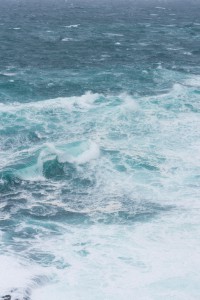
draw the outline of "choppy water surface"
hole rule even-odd
[[[0,228],[0,298],[8,300],[53,300],[57,299],[118,300],[132,299],[143,300],[186,300],[199,299],[200,261],[200,210],[199,197],[200,175],[200,1],[129,1],[125,2],[71,1],[0,1]]]

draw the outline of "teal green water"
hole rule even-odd
[[[198,1],[128,1],[124,2],[72,1],[10,1],[0,1],[0,235],[0,297],[5,300],[53,300],[57,299],[118,300],[132,299],[143,300],[171,299],[176,300],[196,300],[199,296],[199,246],[200,220],[199,216],[200,156],[200,42],[200,6]]]

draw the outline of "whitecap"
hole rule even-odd
[[[149,44],[144,42],[140,42],[139,45],[144,46],[144,47],[149,45]]]
[[[77,141],[67,144],[60,144],[55,145],[51,143],[47,143],[45,149],[40,153],[38,161],[40,167],[45,161],[57,158],[58,162],[63,163],[68,162],[78,164],[84,164],[99,157],[100,152],[99,147],[95,142],[89,141]]]
[[[75,39],[71,38],[65,37],[67,38],[63,38],[62,41],[64,42],[73,41]]]
[[[63,26],[66,28],[76,28],[80,26],[80,24],[75,24],[73,25],[69,25]]]
[[[196,75],[197,76],[194,76],[185,80],[184,83],[189,86],[198,87],[200,87],[200,76]]]
[[[87,149],[82,153],[76,157],[75,158],[71,158],[72,162],[74,162],[78,164],[84,164],[98,158],[100,154],[99,146],[95,143],[94,142],[90,142]]]
[[[138,109],[138,105],[134,99],[128,94],[126,93],[122,93],[121,95],[120,93],[120,98],[123,99],[124,105],[123,103],[123,108],[127,109],[131,111],[134,111]]]
[[[69,162],[77,165],[81,165],[89,162],[98,158],[100,154],[100,150],[98,145],[92,141],[77,141],[72,143],[66,144],[58,144],[56,145],[52,143],[46,143],[38,156],[37,163],[33,165],[23,168],[19,170],[14,173],[17,177],[23,180],[34,181],[42,181],[46,180],[46,179],[43,173],[43,167],[45,162],[57,159],[58,163],[64,163]]]
[[[181,48],[173,48],[169,47],[168,49],[167,47],[167,50],[172,51],[179,51],[183,49]]]
[[[12,104],[8,104],[0,103],[0,112],[14,112],[22,110],[26,110],[29,113],[30,109],[41,110],[57,108],[61,108],[65,109],[70,112],[73,110],[79,110],[77,109],[83,110],[87,110],[91,108],[96,99],[97,99],[102,96],[100,95],[102,94],[87,92],[81,96],[63,97],[56,98],[43,100],[42,101],[32,102],[27,103],[13,102]]]
[[[0,74],[1,75],[8,76],[9,77],[14,76],[17,74],[13,72],[3,72],[1,73]]]
[[[157,9],[165,10],[167,8],[163,7],[154,7]]]
[[[124,35],[123,34],[115,33],[104,33],[104,35],[111,36],[112,37],[116,37],[114,36],[119,37],[123,37]]]

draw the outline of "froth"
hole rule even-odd
[[[24,168],[15,172],[16,176],[23,180],[36,181],[41,181],[45,180],[43,169],[45,162],[50,161],[57,159],[58,163],[64,163],[68,162],[74,164],[84,164],[98,158],[100,154],[100,150],[98,145],[91,141],[78,141],[73,143],[62,145],[55,145],[51,143],[47,143],[41,151],[38,157],[36,164]]]
[[[69,25],[63,26],[66,28],[76,28],[80,26],[80,24],[72,24],[74,25]]]
[[[58,160],[61,162],[66,162],[66,161],[78,164],[83,164],[88,162],[99,157],[100,152],[99,148],[97,144],[93,142],[89,142],[87,148],[81,153],[77,156],[76,157],[72,155],[68,154],[67,157],[62,153],[58,156]]]
[[[10,112],[22,110],[37,109],[60,108],[58,107],[60,107],[68,109],[70,111],[76,108],[76,107],[81,109],[88,108],[90,107],[93,102],[101,96],[100,94],[94,94],[90,92],[88,92],[82,96],[62,97],[35,102],[23,103],[15,102],[11,104],[7,105],[7,104],[0,103],[0,113],[3,112]]]
[[[129,94],[125,93],[124,93],[119,96],[123,99],[124,103],[124,108],[126,108],[128,110],[132,110],[134,111],[138,109],[139,107],[137,103]]]
[[[7,294],[13,295],[16,299],[18,297],[21,299],[31,293],[32,289],[43,283],[48,281],[48,277],[46,275],[45,271],[40,267],[34,265],[30,266],[24,261],[16,257],[1,255],[0,258],[1,270],[4,270],[4,272],[0,272],[0,296],[4,296]]]
[[[71,41],[73,41],[73,38],[65,37],[67,38],[63,38],[62,41],[66,42]]]
[[[133,294],[139,299],[168,299],[172,296],[175,299],[180,299],[179,295],[184,295],[185,299],[195,299],[199,292],[198,282],[200,266],[196,250],[199,246],[199,241],[195,238],[195,234],[191,236],[191,232],[198,226],[194,224],[198,216],[193,215],[193,224],[191,228],[188,227],[189,216],[187,217],[183,211],[178,218],[176,213],[159,218],[151,222],[137,224],[133,227],[129,226],[121,226],[113,225],[107,226],[99,224],[90,227],[78,228],[71,228],[72,232],[65,235],[64,240],[58,241],[54,248],[58,256],[61,250],[66,260],[70,260],[71,264],[69,268],[61,271],[58,275],[59,280],[55,285],[42,288],[33,292],[32,299],[36,300],[48,299],[52,300],[56,297],[62,299],[66,297],[73,299],[117,299],[122,300],[131,298]],[[68,249],[64,254],[62,250],[63,247]],[[191,238],[189,244],[187,243],[189,235]]]

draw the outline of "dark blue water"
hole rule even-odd
[[[0,2],[0,269],[0,298],[14,300],[97,299],[122,300],[128,299],[147,300],[167,299],[180,300],[197,300],[199,296],[199,253],[200,213],[199,209],[200,163],[200,1],[193,1],[93,1],[9,0]]]

